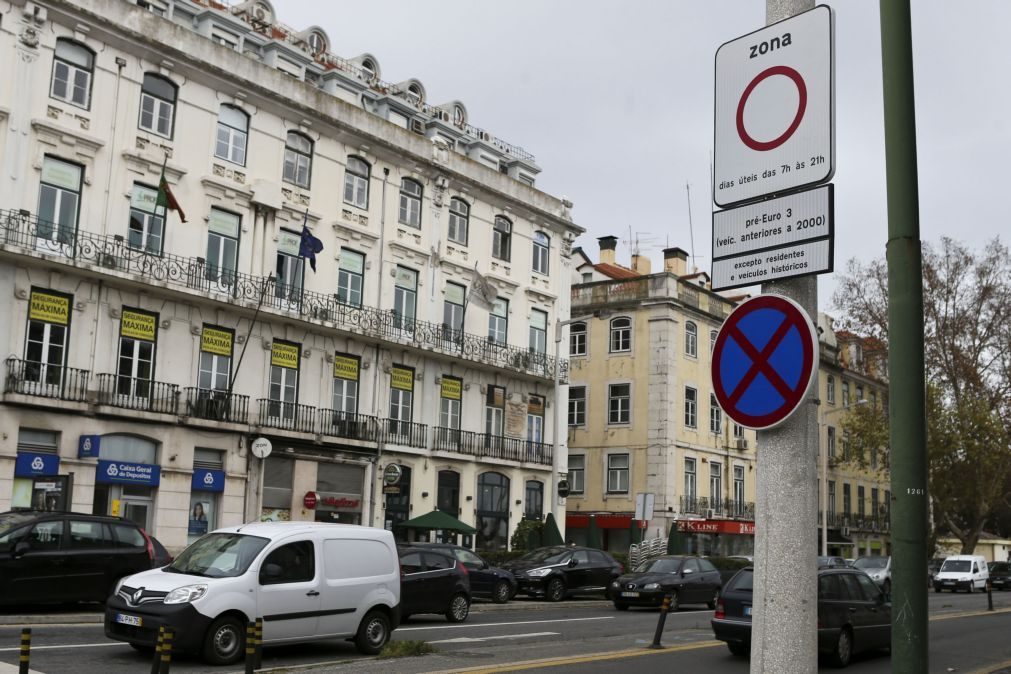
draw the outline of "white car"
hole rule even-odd
[[[106,604],[105,633],[110,638],[127,642],[141,650],[155,646],[160,626],[174,630],[174,648],[200,654],[210,664],[232,664],[244,655],[246,623],[262,617],[264,644],[283,644],[334,638],[353,639],[360,652],[374,655],[382,649],[399,623],[400,599],[400,573],[396,546],[391,532],[370,527],[308,522],[266,522],[219,529],[198,539],[168,565],[123,578]]]
[[[865,572],[881,589],[888,596],[891,590],[891,557],[872,555],[857,558],[853,563],[852,566]]]

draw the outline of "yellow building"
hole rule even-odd
[[[592,516],[605,548],[621,552],[640,537],[666,536],[674,522],[686,533],[692,548],[705,554],[750,554],[753,549],[755,485],[755,433],[726,420],[712,393],[710,353],[720,326],[735,302],[710,290],[706,274],[687,272],[687,253],[678,247],[664,250],[664,271],[651,275],[649,260],[634,254],[630,268],[615,264],[615,237],[600,238],[600,263],[593,263],[580,248],[573,251],[575,274],[571,295],[570,357],[568,477],[571,489],[566,508],[566,537],[576,544],[587,541]],[[653,494],[653,506],[636,532],[633,521],[638,494]]]

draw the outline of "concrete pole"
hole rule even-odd
[[[806,396],[792,416],[776,428],[758,433],[758,484],[756,510],[755,576],[750,670],[752,674],[807,674],[817,671],[817,547],[811,535],[817,532],[817,460],[819,448],[816,375],[812,381]],[[762,284],[762,294],[776,293],[793,299],[817,322],[817,276]],[[767,25],[813,8],[815,0],[767,0]],[[819,360],[815,353],[815,368]]]

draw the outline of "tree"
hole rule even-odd
[[[887,472],[889,468],[889,458],[887,450],[889,443],[889,428],[887,416],[883,407],[869,404],[853,405],[843,415],[841,426],[845,448],[840,461],[853,463],[863,469],[871,468],[880,472]]]
[[[977,253],[951,238],[943,238],[937,251],[927,243],[923,247],[925,367],[929,391],[927,417],[930,489],[933,525],[957,535],[965,552],[972,552],[984,525],[1001,505],[1011,500],[1005,486],[1011,483],[1011,447],[1008,440],[1011,427],[1011,264],[1007,248],[996,238]],[[833,298],[835,306],[842,312],[841,326],[877,339],[888,348],[888,312],[887,267],[882,258],[866,264],[851,259]],[[881,427],[868,419],[856,419],[863,412],[855,411],[850,432],[851,442],[868,450],[882,440]]]

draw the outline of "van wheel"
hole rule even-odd
[[[492,594],[492,599],[494,603],[501,604],[507,603],[510,598],[511,592],[511,588],[508,582],[504,581],[501,581],[495,585]]]
[[[378,655],[390,638],[390,621],[387,615],[379,610],[372,610],[366,614],[361,623],[355,638],[355,645],[360,652],[367,655]]]
[[[974,580],[970,580],[968,587],[968,593],[975,593],[975,582]]]
[[[226,615],[215,621],[208,630],[205,636],[202,652],[203,659],[211,665],[224,665],[236,663],[243,654],[245,637],[243,624],[235,617]]]
[[[469,614],[470,603],[467,597],[463,594],[456,594],[452,599],[448,610],[446,614],[447,620],[452,623],[459,623],[465,621]]]

